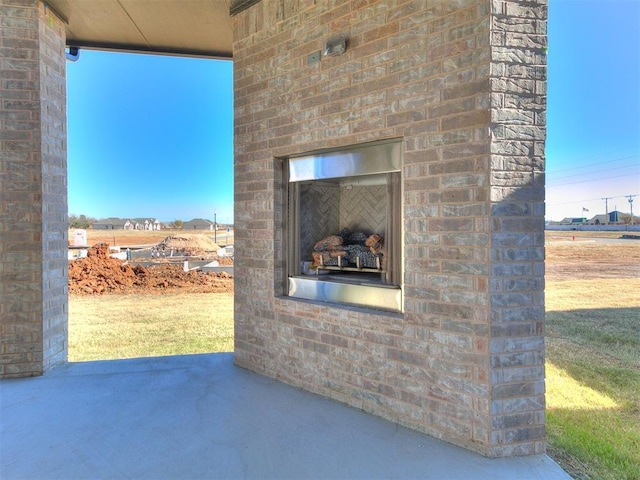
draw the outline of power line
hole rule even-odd
[[[599,198],[583,199],[575,201],[574,201],[558,203],[552,203],[554,204],[547,203],[547,206],[558,206],[574,204],[585,203],[595,201],[600,201],[604,198],[600,197],[597,197]],[[630,196],[628,195],[617,195],[619,196],[614,196],[606,197],[609,199],[626,198]],[[640,195],[640,193],[631,195],[636,196]]]
[[[638,158],[639,155],[636,154],[632,155],[615,159],[602,161],[601,162],[584,165],[576,165],[575,167],[571,167],[554,171],[554,173],[562,172],[567,171],[574,171],[578,169],[588,168],[604,164],[617,162],[634,158]]]
[[[548,187],[558,187],[568,185],[583,183],[587,183],[600,182],[604,180],[614,179],[619,178],[627,177],[630,175],[620,175],[616,176],[606,177],[601,177],[596,179],[584,180],[572,182],[568,182],[554,185],[545,185]]]
[[[631,164],[633,165],[628,165],[615,167],[611,167],[586,173],[579,174],[584,176],[596,174],[603,172],[606,172],[616,170],[632,168],[638,168],[640,173],[640,164]],[[558,177],[554,176],[554,180],[563,180],[561,179],[576,177],[574,173],[573,175],[566,175]]]
[[[574,172],[577,170],[582,170],[589,169],[597,167],[601,167],[608,164],[614,163],[618,163],[623,162],[627,160],[638,160],[638,162],[631,162],[633,163],[606,167],[605,170],[620,168],[626,168],[631,167],[640,166],[640,156],[636,155],[630,155],[632,156],[617,159],[613,160],[608,160],[603,162],[593,163],[590,165],[577,165],[572,168],[567,168],[550,172],[555,175],[561,172]],[[581,172],[581,175],[588,175],[596,172]],[[596,171],[603,170],[601,169]]]
[[[629,150],[627,149],[629,148],[618,148],[620,149],[610,150],[611,151],[593,153],[584,157],[581,158],[580,161],[583,161],[598,157],[611,156],[609,155],[618,154]]]

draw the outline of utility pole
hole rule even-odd
[[[216,210],[214,210],[214,243],[217,243],[217,229]]]
[[[631,215],[630,224],[633,225],[635,224],[635,218],[633,214],[633,200],[636,195],[628,195],[627,198],[630,205]]]
[[[609,221],[608,210],[608,200],[613,198],[611,197],[604,197],[606,198],[602,198],[605,202],[606,217],[605,221],[605,225],[608,225]]]

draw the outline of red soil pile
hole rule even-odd
[[[184,272],[182,265],[170,264],[166,263],[161,265],[148,267],[138,266],[132,267],[129,263],[109,257],[109,246],[105,244],[97,244],[89,249],[87,257],[70,261],[68,278],[69,286],[69,293],[73,295],[87,295],[109,293],[125,293],[163,291],[170,289],[179,289],[194,293],[228,293],[233,291],[233,280],[231,275],[223,272],[218,273],[193,271]]]

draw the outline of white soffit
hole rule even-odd
[[[210,57],[215,58],[232,58],[232,25],[229,13],[231,0],[48,0],[45,4],[61,16],[66,23],[67,45],[89,48]]]

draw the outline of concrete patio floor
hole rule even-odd
[[[489,459],[319,396],[311,394],[234,366],[232,354],[199,355],[78,363],[71,363],[53,370],[41,377],[0,381],[0,475],[1,479],[234,479],[238,478],[311,479],[506,479],[567,479],[571,478],[546,455],[505,459]]]

